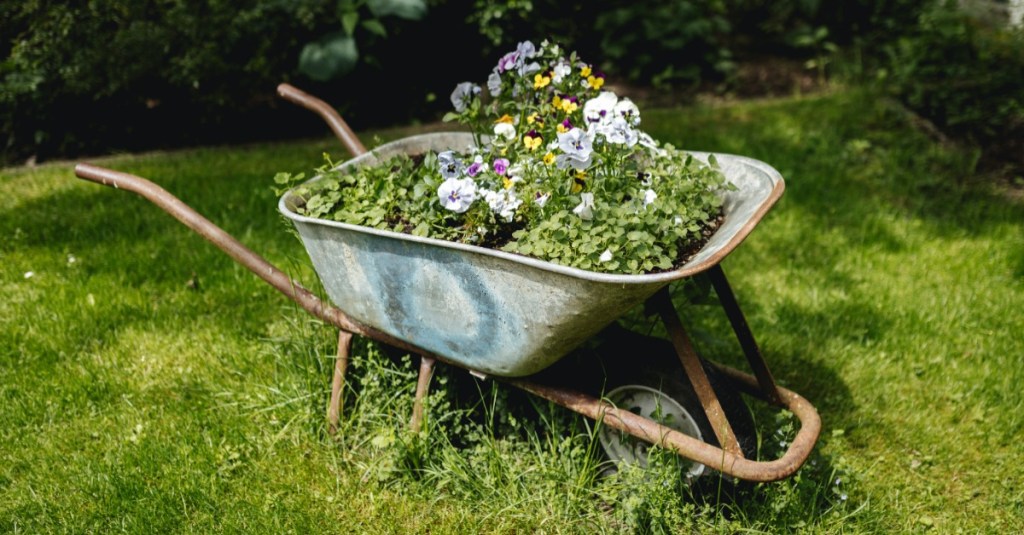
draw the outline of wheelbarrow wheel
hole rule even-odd
[[[597,352],[606,372],[604,398],[618,407],[652,419],[670,428],[715,446],[719,446],[715,433],[681,365],[673,347],[668,341],[640,335],[619,327],[613,327],[607,333],[606,342],[599,347]],[[750,412],[740,395],[717,370],[702,359],[704,369],[737,438],[745,457],[754,458],[756,454],[756,431]],[[649,443],[608,427],[601,427],[598,437],[607,456],[616,464],[623,462],[647,467]],[[690,479],[718,474],[697,462],[684,463],[684,476]]]

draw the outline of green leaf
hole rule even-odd
[[[369,31],[381,37],[387,38],[387,32],[385,27],[379,20],[375,19],[370,19],[363,22],[362,26]]]
[[[454,112],[448,112],[442,118],[443,122],[450,122],[459,119],[460,115]]]
[[[327,81],[345,75],[355,67],[359,56],[355,41],[352,37],[341,32],[334,32],[306,45],[301,52],[299,60],[299,71],[317,81]]]
[[[424,0],[367,0],[367,6],[373,15],[378,18],[391,15],[410,20],[421,20],[426,13],[427,6]]]
[[[356,11],[350,11],[342,15],[341,19],[342,25],[346,35],[352,36],[355,28],[359,20],[359,13]]]

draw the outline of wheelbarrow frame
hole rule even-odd
[[[821,420],[816,410],[806,399],[776,383],[758,346],[718,260],[706,271],[754,375],[711,362],[733,388],[791,412],[800,420],[800,429],[781,458],[769,461],[755,461],[744,457],[734,432],[721,406],[665,287],[647,300],[647,308],[659,315],[667,330],[680,362],[706,414],[721,447],[714,446],[588,394],[532,378],[494,378],[562,406],[599,422],[603,425],[673,451],[682,456],[728,475],[744,480],[765,482],[783,479],[795,473],[807,459],[820,434]],[[410,429],[417,433],[422,427],[424,404],[435,363],[439,361],[465,369],[478,376],[483,374],[353,319],[340,309],[322,300],[226,232],[156,184],[140,177],[83,163],[75,166],[75,173],[80,178],[135,193],[145,198],[203,237],[314,316],[339,329],[338,349],[327,413],[329,430],[335,433],[342,408],[342,395],[353,336],[364,336],[420,356],[420,365]],[[367,150],[341,117],[326,103],[287,84],[278,86],[279,95],[320,115],[353,157]],[[782,194],[781,182],[772,193],[771,204]]]

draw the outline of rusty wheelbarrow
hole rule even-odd
[[[325,302],[175,197],[147,179],[86,164],[75,166],[77,177],[140,194],[191,228],[313,315],[341,330],[328,413],[330,429],[336,429],[352,337],[358,334],[418,355],[421,363],[410,428],[420,430],[424,400],[436,360],[469,370],[478,377],[493,377],[600,422],[599,439],[612,460],[645,462],[647,443],[668,448],[693,461],[687,476],[703,474],[705,467],[748,481],[773,481],[790,476],[805,462],[819,435],[821,424],[815,408],[801,396],[776,384],[753,338],[719,262],[742,242],[781,195],[785,184],[778,172],[763,162],[739,156],[716,155],[722,170],[737,189],[726,194],[723,223],[706,245],[678,270],[654,274],[626,275],[595,273],[484,248],[305,217],[294,210],[302,199],[292,190],[280,198],[279,209],[295,225],[333,306]],[[669,283],[696,276],[706,277],[716,291],[754,375],[702,360],[695,351],[668,293]],[[277,90],[282,97],[321,115],[354,158],[342,166],[363,165],[394,154],[466,148],[473,140],[469,133],[438,133],[413,136],[367,151],[344,121],[328,104],[284,83]],[[752,428],[740,391],[792,412],[800,421],[799,431],[786,452],[777,460],[753,461]],[[621,315],[641,303],[660,317],[670,336],[671,342],[636,335],[614,324]],[[592,383],[554,380],[568,375],[551,373],[570,360],[591,368],[597,365],[588,358],[601,358],[608,377],[595,390]],[[609,340],[587,355],[562,358],[594,335]]]

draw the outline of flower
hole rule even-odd
[[[564,153],[557,156],[556,160],[557,166],[561,169],[571,166],[578,171],[582,171],[590,165],[592,158],[592,139],[582,130],[577,128],[573,128],[567,132],[557,134],[558,140],[558,148]]]
[[[515,127],[511,124],[502,122],[495,125],[493,131],[496,137],[505,141],[515,140],[516,135]]]
[[[607,262],[612,260],[613,256],[610,250],[611,249],[607,249],[600,255],[599,260],[601,262]]]
[[[592,71],[592,70],[591,66],[585,64],[581,66],[581,70],[580,71],[581,77],[586,78],[590,76]]]
[[[472,178],[461,179],[449,178],[438,187],[438,196],[444,208],[459,214],[466,212],[476,198],[476,185]]]
[[[462,174],[464,167],[463,163],[457,158],[455,156],[453,151],[446,151],[438,154],[438,163],[442,177],[446,179],[451,179],[459,177]]]
[[[526,63],[527,59],[535,57],[537,53],[534,45],[529,40],[518,43],[516,53],[518,57],[517,62],[517,71],[520,76],[527,76],[542,69],[537,62]]]
[[[545,193],[537,192],[534,197],[534,201],[539,207],[543,208],[548,201],[551,197],[551,193]]]
[[[556,63],[552,70],[552,82],[556,84],[561,84],[564,78],[572,73],[572,69],[568,62],[561,60]]]
[[[643,192],[644,196],[643,201],[643,205],[645,208],[651,204],[656,200],[658,196],[656,192],[652,189],[648,189]]]
[[[519,59],[519,53],[514,51],[506,54],[499,59],[496,69],[498,73],[503,73],[516,67],[517,62]]]
[[[597,97],[590,99],[584,104],[584,117],[589,125],[607,124],[611,122],[613,111],[618,101],[618,97],[613,92],[605,91],[600,93]]]
[[[586,77],[587,84],[593,89],[598,90],[604,85],[605,81],[605,75],[602,73],[598,73]]]
[[[550,84],[552,80],[550,74],[551,73],[539,73],[534,76],[534,89],[540,89]]]
[[[640,123],[640,117],[638,108],[630,99],[625,98],[614,105],[613,111],[615,116],[623,118],[632,126],[638,126]]]
[[[573,128],[572,122],[567,118],[556,126],[557,133],[566,133]]]
[[[596,127],[595,132],[603,135],[609,143],[624,144],[631,147],[637,143],[639,139],[638,133],[621,117],[616,117],[610,124],[606,124]]]
[[[483,195],[485,200],[492,211],[507,222],[512,222],[516,211],[522,203],[522,200],[516,197],[514,190],[508,189],[497,191],[483,190]]]
[[[581,202],[573,209],[573,213],[577,214],[583,220],[593,220],[594,193],[581,193]]]
[[[463,82],[458,84],[451,95],[450,99],[456,111],[460,113],[464,112],[467,108],[470,102],[481,92],[481,87],[470,82]]]
[[[24,273],[24,279],[28,279],[32,278],[35,274],[33,271],[29,271]]]
[[[489,75],[487,82],[487,86],[490,93],[492,97],[496,97],[500,96],[501,92],[501,80],[500,73],[496,70]]]
[[[483,170],[484,166],[482,161],[475,161],[465,169],[465,173],[470,177],[475,177]]]
[[[527,149],[527,150],[532,151],[537,149],[541,145],[543,140],[540,135],[536,130],[532,130],[523,137],[523,142]]]
[[[508,169],[510,163],[508,159],[503,158],[499,158],[493,161],[493,169],[496,174],[500,176],[504,176]]]
[[[555,162],[556,158],[556,156],[551,152],[547,152],[544,156],[542,160],[545,165],[550,165]]]

